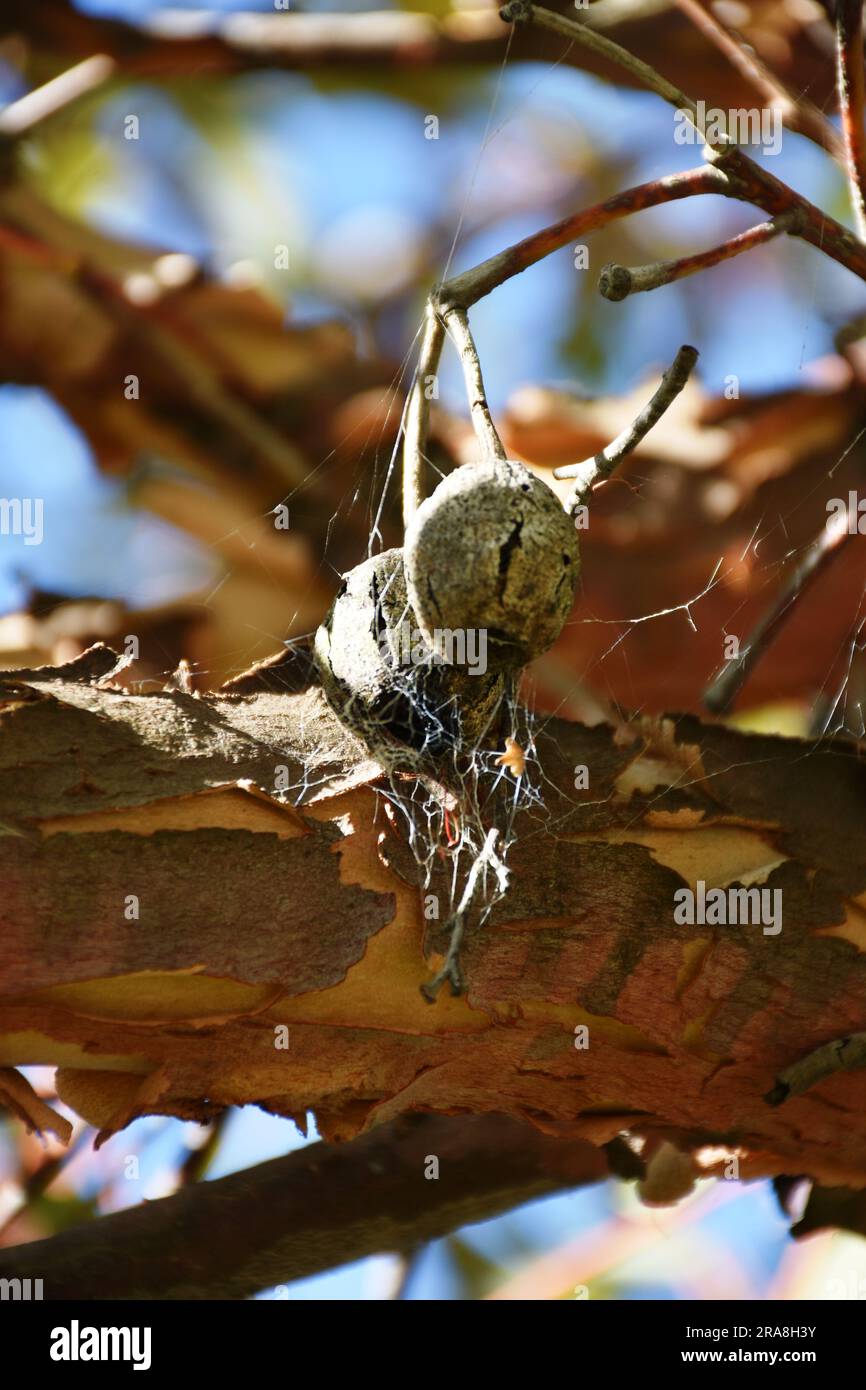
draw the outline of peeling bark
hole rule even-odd
[[[866,1072],[842,1071],[774,1109],[764,1098],[781,1072],[822,1044],[866,1029],[866,774],[854,745],[750,736],[688,717],[612,730],[550,721],[538,739],[546,806],[522,813],[509,861],[511,888],[465,950],[468,995],[427,1006],[418,991],[443,943],[425,915],[411,860],[382,812],[377,767],[332,715],[299,652],[267,664],[217,695],[133,694],[110,685],[114,656],[97,647],[70,666],[0,676],[0,1064],[57,1063],[59,1095],[106,1135],[149,1112],[205,1118],[228,1105],[252,1103],[294,1118],[312,1109],[326,1138],[344,1139],[413,1111],[503,1113],[558,1136],[603,1144],[626,1129],[694,1151],[707,1171],[718,1171],[717,1146],[739,1152],[741,1176],[802,1172],[830,1185],[866,1186]],[[755,883],[783,893],[783,929],[776,937],[755,926],[686,926],[674,922],[674,892],[700,880],[713,887]],[[298,807],[281,802],[273,787],[279,766],[307,790]],[[578,765],[589,768],[589,789],[573,790]],[[588,1049],[574,1045],[579,1024],[588,1025]],[[138,898],[138,920],[125,916],[128,895]],[[274,1045],[278,1025],[288,1028],[288,1048]]]

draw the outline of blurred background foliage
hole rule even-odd
[[[0,101],[9,113],[27,92],[115,41],[113,69],[75,101],[3,140],[0,188],[0,495],[44,498],[45,542],[0,536],[0,665],[66,660],[91,642],[139,635],[142,658],[124,677],[134,689],[158,689],[185,657],[201,690],[213,687],[317,625],[341,571],[400,535],[395,448],[425,296],[443,274],[467,268],[549,222],[638,182],[699,163],[699,149],[674,144],[671,113],[656,99],[575,67],[558,39],[526,57],[489,25],[495,6],[416,0],[404,9],[492,34],[459,60],[424,60],[418,52],[328,61],[355,21],[376,20],[362,3],[247,4],[213,3],[207,14],[176,0],[168,17],[157,0],[55,0],[0,16]],[[574,625],[533,679],[539,702],[583,717],[614,702],[640,709],[695,708],[733,617],[743,631],[849,475],[834,469],[863,411],[859,352],[836,353],[835,333],[866,307],[863,285],[801,243],[780,243],[658,292],[611,305],[596,293],[597,270],[608,260],[634,264],[691,253],[762,219],[712,197],[652,210],[592,238],[589,274],[566,248],[480,302],[471,315],[491,401],[511,450],[542,471],[600,448],[628,418],[647,380],[687,341],[701,348],[700,376],[673,425],[638,454],[626,485],[610,489],[584,553],[586,584]],[[385,1257],[267,1295],[291,1298],[576,1298],[773,1298],[866,1296],[866,1247],[855,1236],[823,1235],[795,1247],[769,1185],[704,1185],[676,1209],[643,1208],[630,1187],[610,1185],[544,1201],[431,1246],[407,1264]],[[8,1121],[0,1132],[0,1240],[20,1241],[262,1160],[305,1142],[287,1120],[233,1112],[216,1133],[177,1121],[141,1120],[95,1153],[81,1132],[67,1161]],[[753,724],[802,732],[832,709],[841,722],[860,677],[853,642],[863,595],[861,551],[827,585],[748,704]],[[833,83],[823,7],[809,0],[722,6],[778,71],[825,103]],[[601,0],[616,24],[696,96],[742,95],[725,63],[670,5]],[[789,134],[771,170],[841,220],[850,221],[844,179],[825,152]],[[445,356],[431,454],[431,479],[471,451],[459,365]],[[325,28],[315,63],[239,41],[254,19],[320,18]],[[681,607],[701,592],[721,559],[725,580],[694,608],[692,633]],[[177,55],[189,38],[217,44],[190,58]],[[289,505],[289,531],[274,530],[273,507]],[[673,605],[679,612],[635,626],[629,620]],[[36,1067],[29,1075],[50,1096],[51,1073]],[[130,373],[141,382],[137,401],[123,394]],[[863,468],[855,449],[844,468]]]

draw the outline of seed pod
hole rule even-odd
[[[486,630],[490,666],[500,669],[518,669],[553,644],[571,612],[579,567],[579,553],[575,528],[553,491],[521,463],[497,460],[463,465],[447,476],[419,508],[407,531],[404,548],[408,596],[424,635],[431,643],[436,629]]]
[[[342,721],[360,736],[374,754],[390,765],[420,766],[453,753],[485,736],[495,742],[494,722],[505,684],[500,674],[464,665],[448,665],[425,641],[407,596],[402,549],[392,549],[369,559],[343,576],[342,586],[314,640],[314,655],[326,697]]]

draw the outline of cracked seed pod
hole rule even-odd
[[[467,745],[472,746],[485,734],[489,739],[505,684],[501,674],[435,662],[408,601],[401,549],[391,549],[367,560],[344,575],[340,590],[314,639],[314,656],[326,697],[342,721],[361,737],[373,754],[390,765],[420,766]]]
[[[488,664],[499,669],[517,669],[551,647],[571,613],[579,567],[579,554],[575,527],[552,490],[521,463],[497,460],[463,465],[447,476],[417,511],[406,533],[404,549],[408,595],[426,639],[431,642],[436,629],[487,630]]]

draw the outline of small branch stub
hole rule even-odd
[[[504,5],[499,12],[500,17],[504,22],[513,24],[528,23],[532,17],[532,6],[529,0],[510,0],[510,2]]]
[[[627,267],[614,263],[605,264],[600,274],[599,291],[603,297],[614,302],[622,301],[631,294],[649,291],[713,267],[723,262],[766,243],[783,234],[795,235],[804,222],[800,209],[791,209],[775,218],[750,228],[707,251],[669,261],[660,261],[637,267]]]

